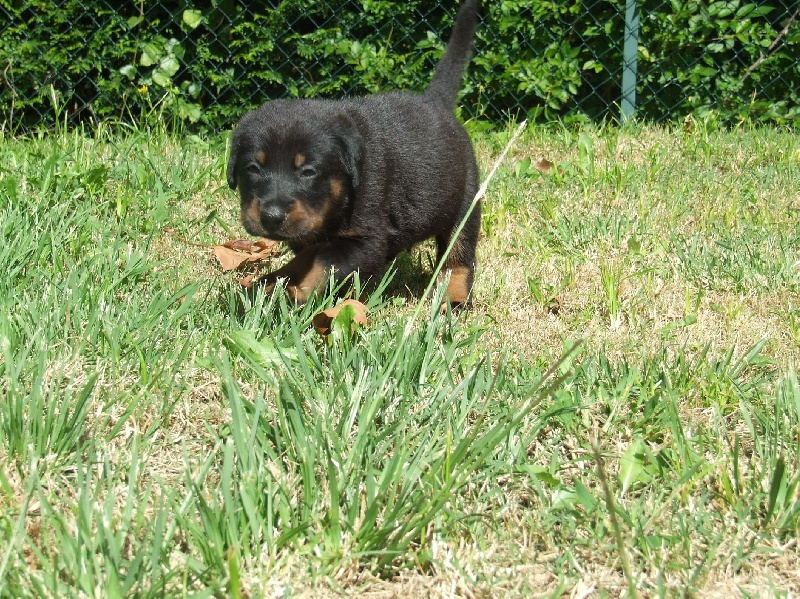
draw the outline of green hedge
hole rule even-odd
[[[52,121],[54,106],[71,121],[109,118],[138,121],[158,117],[209,129],[230,126],[243,112],[271,98],[354,95],[390,89],[423,89],[448,34],[457,3],[434,4],[420,0],[271,0],[262,3],[239,0],[219,0],[110,4],[103,1],[67,0],[59,4],[40,1],[0,0],[0,66],[4,83],[0,95],[0,123],[16,131]],[[672,2],[642,2],[638,91],[639,115],[654,120],[713,110],[728,119],[749,118],[795,123],[800,103],[800,28],[797,22],[771,47],[792,15],[782,2]],[[618,114],[625,2],[521,0],[498,0],[485,5],[463,101],[464,117],[479,116],[495,121],[520,114],[539,120],[584,115],[595,119]]]
[[[789,8],[800,11],[800,6],[789,2],[706,2],[671,0],[669,11],[659,10],[661,2],[647,2],[642,12],[642,39],[651,40],[639,50],[639,87],[658,90],[657,103],[649,112],[653,114],[715,111],[727,119],[750,118],[796,123],[800,113],[800,22],[798,12],[790,13]],[[779,37],[782,29],[791,22],[786,36]]]

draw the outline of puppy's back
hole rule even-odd
[[[364,139],[364,153],[371,158],[364,163],[361,174],[361,184],[356,197],[356,214],[386,214],[390,233],[388,253],[390,258],[420,241],[435,235],[444,228],[454,226],[463,214],[465,201],[472,198],[477,188],[477,167],[469,136],[456,118],[452,109],[443,105],[438,98],[408,93],[389,93],[351,102],[348,111]]]

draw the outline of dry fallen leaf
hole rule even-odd
[[[333,322],[344,306],[350,306],[354,309],[354,314],[352,322],[354,326],[368,326],[368,320],[366,314],[368,310],[364,304],[356,300],[348,299],[333,307],[319,313],[313,317],[312,323],[316,332],[323,336],[327,336],[331,331],[333,326]]]
[[[232,270],[238,267],[247,260],[249,254],[247,254],[221,246],[215,246],[213,250],[216,257],[222,267],[223,271],[227,271]]]
[[[178,235],[170,228],[166,228],[165,232],[186,244],[198,247],[211,248],[225,272],[235,269],[245,262],[254,263],[273,257],[277,252],[278,242],[262,239],[236,239],[217,245],[199,243],[190,241]]]
[[[253,254],[259,253],[267,251],[271,252],[277,246],[277,242],[271,241],[264,239],[236,239],[224,243],[222,246],[231,249]]]
[[[546,159],[543,158],[534,162],[533,161],[533,166],[540,172],[544,174],[549,174],[552,170],[554,166],[554,163]]]
[[[245,262],[254,263],[265,260],[273,256],[276,252],[277,242],[270,241],[262,239],[258,240],[243,240],[242,239],[229,241],[220,245],[213,246],[214,253],[222,268],[226,272],[237,268]]]

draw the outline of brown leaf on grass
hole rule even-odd
[[[244,240],[240,239],[229,241],[220,245],[213,246],[214,253],[222,268],[226,272],[237,268],[245,262],[254,263],[262,261],[272,257],[276,252],[277,242],[270,241],[262,239],[256,240]]]
[[[277,246],[277,242],[271,241],[264,239],[236,239],[224,243],[222,246],[230,249],[253,254],[266,251],[272,251]]]
[[[170,228],[166,228],[165,232],[182,242],[192,246],[209,248],[213,250],[224,271],[234,270],[245,262],[254,263],[273,257],[277,252],[278,242],[262,239],[236,239],[217,245],[192,242],[178,235]]]
[[[348,299],[333,307],[316,314],[312,319],[312,323],[316,332],[324,337],[331,333],[333,322],[344,306],[350,306],[354,309],[353,326],[368,326],[368,320],[366,314],[368,310],[364,304],[356,300]]]
[[[549,174],[552,170],[554,166],[554,163],[547,159],[543,158],[533,162],[532,165],[540,172],[544,174]]]
[[[213,248],[214,254],[222,267],[223,271],[227,271],[235,269],[247,260],[248,255],[244,253],[221,246],[216,246]]]

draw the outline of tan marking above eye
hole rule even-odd
[[[338,238],[353,239],[360,239],[366,236],[366,234],[363,230],[352,228],[354,229],[346,229],[338,231],[336,235]]]
[[[306,156],[302,153],[298,153],[295,155],[294,162],[294,167],[299,168],[305,164],[306,160]]]
[[[336,201],[340,199],[343,193],[343,182],[339,179],[330,179],[330,188],[331,198]]]
[[[262,165],[262,166],[266,164],[266,154],[263,150],[257,152],[256,157],[257,162]]]

